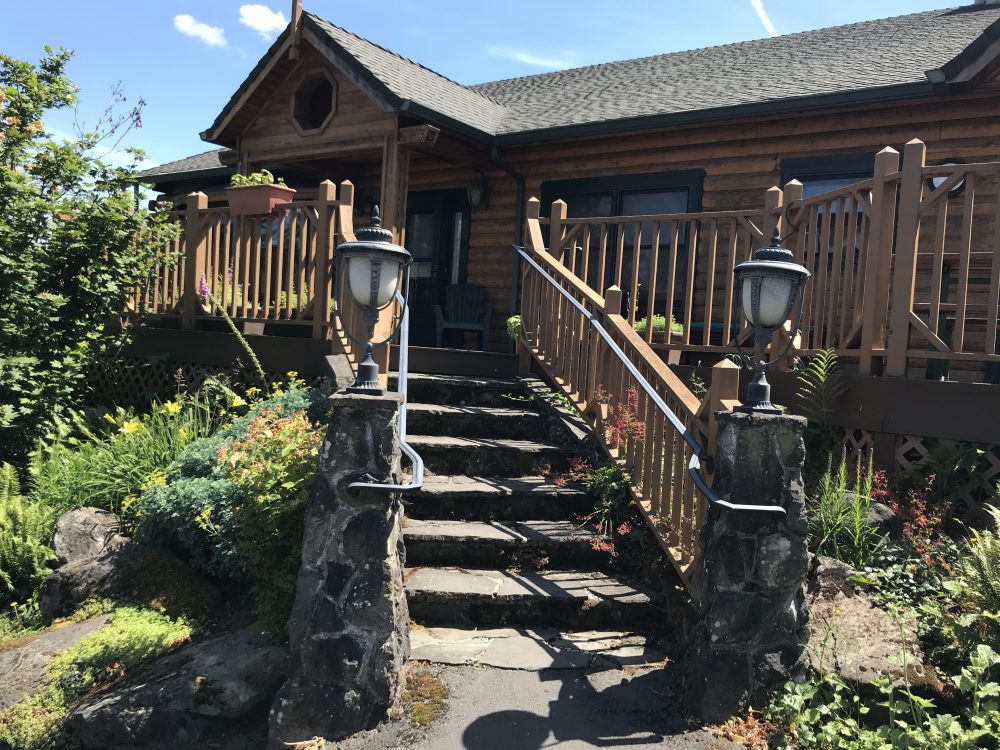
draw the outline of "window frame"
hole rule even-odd
[[[699,168],[676,171],[588,177],[545,181],[541,185],[542,216],[550,217],[552,203],[558,199],[566,199],[566,195],[608,192],[612,193],[612,210],[611,217],[621,217],[622,193],[636,191],[673,191],[681,189],[688,189],[688,213],[701,212],[705,171]]]
[[[846,179],[856,178],[860,181],[870,178],[873,174],[876,154],[872,152],[848,153],[819,156],[795,157],[782,158],[779,162],[780,184],[783,186],[793,179],[804,183],[811,181]]]

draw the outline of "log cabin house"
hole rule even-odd
[[[465,86],[303,10],[295,0],[292,20],[201,136],[217,149],[151,169],[143,176],[182,213],[224,211],[229,176],[267,168],[299,190],[298,197],[339,215],[327,253],[344,230],[367,222],[373,205],[412,254],[411,339],[429,369],[456,367],[501,374],[516,367],[504,319],[538,300],[523,298],[530,274],[510,247],[517,244],[545,254],[596,306],[612,283],[622,289],[623,319],[676,374],[721,360],[739,331],[730,270],[778,226],[813,274],[798,351],[835,347],[853,375],[843,419],[854,447],[873,448],[884,464],[905,465],[927,455],[923,441],[945,439],[1000,443],[997,427],[954,416],[1000,405],[999,388],[960,389],[959,383],[1000,383],[997,327],[1000,265],[996,228],[1000,170],[1000,3],[990,1],[795,34]],[[228,251],[237,232],[217,229],[208,247],[211,284],[232,297],[224,302],[249,332],[273,334],[311,318],[312,340],[300,339],[303,362],[338,347],[328,311],[302,315],[309,283],[292,290],[295,275],[320,272],[314,256],[267,263],[268,300],[238,301],[232,289],[252,287],[249,251],[234,267]],[[432,305],[443,304],[449,283],[480,286],[493,313],[491,330],[479,358],[436,360]],[[143,301],[146,309],[169,319],[185,289],[176,272]],[[267,257],[295,243],[293,223],[265,222]],[[169,343],[167,330],[135,351],[191,350],[192,343]],[[912,402],[949,403],[932,417],[913,415]],[[190,328],[211,328],[211,311],[190,308]],[[479,348],[469,335],[445,340],[443,350]],[[649,323],[656,314],[678,322],[661,330]],[[926,388],[953,380],[947,399]],[[256,272],[261,273],[261,240],[257,236]],[[793,397],[776,382],[778,400]],[[1000,447],[991,454],[1000,477]],[[314,289],[329,279],[313,275]]]
[[[222,148],[148,170],[144,177],[176,202],[193,189],[217,194],[236,170],[247,172],[266,167],[298,187],[314,187],[322,179],[353,181],[360,210],[381,202],[384,224],[406,229],[406,241],[418,261],[414,271],[414,316],[429,314],[430,304],[443,301],[445,283],[463,281],[484,287],[496,314],[489,348],[507,350],[503,322],[517,287],[511,243],[521,244],[527,197],[540,197],[543,208],[559,197],[567,202],[569,217],[680,213],[759,207],[766,189],[798,179],[807,197],[872,176],[876,151],[919,137],[927,146],[927,163],[989,161],[1000,157],[999,6],[986,3],[464,87],[309,13],[301,13],[266,53],[202,137]]]

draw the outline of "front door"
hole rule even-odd
[[[469,209],[465,189],[410,192],[407,197],[407,214],[405,244],[413,257],[410,275],[410,344],[418,346],[435,346],[435,321],[433,305],[445,305],[445,290],[449,284],[464,283],[466,275],[469,217]]]

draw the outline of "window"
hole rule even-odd
[[[548,214],[555,199],[567,201],[567,217],[607,217],[694,212],[700,211],[704,170],[685,170],[674,172],[577,179],[546,182],[542,186],[542,209]],[[622,264],[622,280],[631,280],[636,237],[635,225],[611,226],[607,240],[605,268],[598,269],[600,250],[600,232],[596,225],[590,235],[588,246],[579,250],[587,253],[588,278],[584,281],[600,292],[617,282],[614,252],[619,231],[624,231],[624,256]],[[651,273],[653,223],[643,223],[639,239],[639,303],[641,310],[647,298],[646,286]],[[663,222],[660,232],[660,270],[657,275],[657,308],[665,307],[665,292],[669,274],[664,272],[663,253],[669,252],[672,222]],[[678,299],[683,298],[687,253],[686,226],[680,237],[673,295]],[[631,283],[626,281],[620,284],[627,296]],[[577,264],[577,273],[582,276],[582,258]]]
[[[318,70],[306,75],[296,89],[292,99],[292,119],[298,130],[303,133],[316,133],[324,129],[336,111],[337,85],[325,70]]]
[[[780,161],[781,186],[794,179],[803,183],[803,197],[808,198],[843,187],[871,177],[874,169],[875,153],[861,153],[857,154],[833,155],[816,157],[786,158]]]

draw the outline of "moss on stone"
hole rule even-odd
[[[446,706],[447,689],[442,681],[430,672],[425,670],[409,671],[406,677],[406,685],[403,695],[403,701],[412,726],[420,728],[428,726],[443,714]]]

